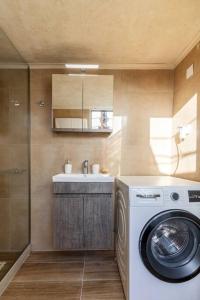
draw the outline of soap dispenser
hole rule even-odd
[[[72,165],[70,161],[71,160],[67,160],[65,166],[65,173],[67,174],[71,174],[72,170]]]

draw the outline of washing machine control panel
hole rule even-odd
[[[189,202],[193,203],[197,203],[199,202],[200,204],[200,190],[189,190],[188,193],[189,198]]]

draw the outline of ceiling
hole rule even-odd
[[[30,63],[64,63],[68,62],[79,63],[98,63],[108,65],[119,65],[148,64],[172,66],[182,59],[183,57],[200,38],[200,0],[194,0],[75,0],[2,0],[0,4],[0,25],[25,60]]]
[[[16,63],[23,63],[24,61],[19,53],[8,38],[2,30],[0,28],[0,63],[11,63],[9,62]]]

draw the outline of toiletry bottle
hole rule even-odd
[[[93,164],[92,167],[92,173],[95,174],[99,174],[100,169],[100,165],[98,164]]]
[[[65,173],[67,174],[71,174],[72,170],[72,165],[70,161],[71,160],[67,160],[65,166]]]

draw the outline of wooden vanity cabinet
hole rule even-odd
[[[67,194],[61,192],[66,190],[66,184],[62,184],[63,188],[58,183],[54,184],[54,191],[58,191],[61,193],[54,193],[54,246],[56,249],[67,250],[112,250],[114,246],[114,209],[112,192],[113,184],[109,183],[103,187],[103,182],[99,187],[99,194],[97,187],[93,185],[96,188],[92,189],[90,184],[90,193],[86,193],[81,194],[73,193]],[[89,183],[81,183],[82,187]],[[108,193],[101,193],[105,190]],[[96,193],[91,193],[93,189]]]
[[[113,211],[112,196],[104,194],[97,194],[95,195],[85,195],[84,198],[84,246],[88,249],[113,249]]]
[[[83,197],[80,195],[60,195],[54,197],[54,244],[55,248],[62,249],[79,249],[83,248],[84,243],[83,236],[84,238],[83,223]]]

